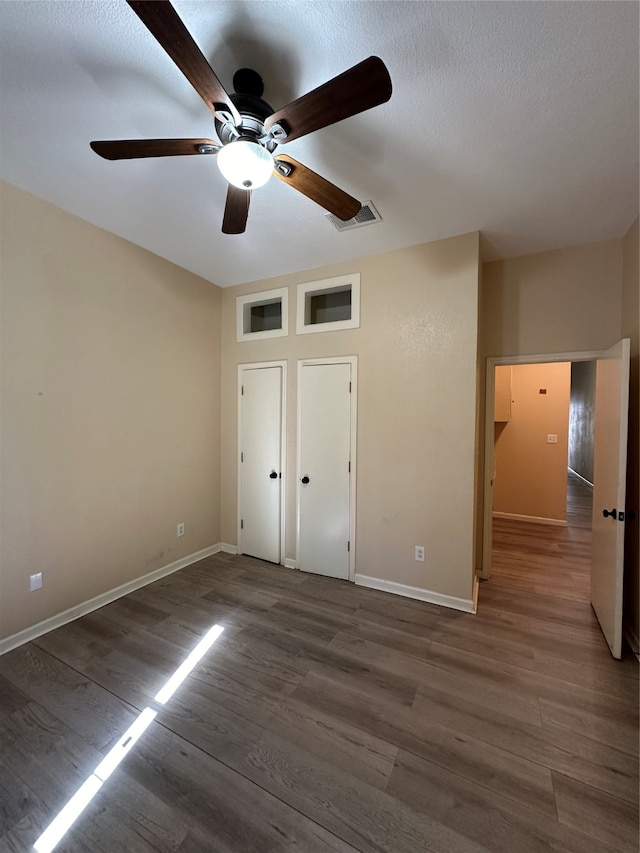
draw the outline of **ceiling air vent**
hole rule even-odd
[[[383,220],[371,201],[366,201],[362,203],[360,211],[352,218],[346,221],[342,221],[332,214],[325,214],[326,218],[331,222],[338,231],[342,231],[360,227],[382,221]]]

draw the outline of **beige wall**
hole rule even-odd
[[[225,542],[236,544],[237,370],[238,363],[288,360],[287,556],[295,559],[295,445],[297,360],[302,358],[358,355],[358,403],[356,572],[465,599],[471,598],[473,569],[473,523],[478,264],[478,234],[472,234],[225,290],[223,294],[222,467],[222,537]],[[360,271],[361,275],[361,326],[358,330],[295,335],[296,284]],[[283,286],[289,287],[289,336],[267,340],[236,343],[236,296]],[[416,543],[426,546],[426,563],[413,560]]]
[[[633,639],[635,652],[639,652],[640,624],[640,577],[639,573],[640,539],[640,491],[639,487],[640,471],[639,435],[640,431],[640,372],[639,367],[640,337],[639,328],[640,324],[639,231],[639,222],[637,218],[623,240],[623,266],[621,335],[630,338],[630,379],[627,496],[626,507],[636,512],[636,520],[627,520],[625,528],[625,624]]]
[[[568,248],[484,264],[483,315],[483,356],[504,356],[585,351],[611,347],[620,337],[621,284],[622,268],[622,240],[610,241]]]
[[[1,394],[0,637],[6,637],[84,601],[219,541],[220,361],[220,290],[195,276],[7,184],[1,184]],[[42,571],[43,590],[28,592],[29,574]],[[186,536],[176,539],[176,523],[186,523]]]
[[[494,511],[505,513],[566,522],[566,493],[570,383],[571,363],[565,363],[513,365],[511,369],[511,417],[508,422],[495,424],[496,437],[495,446]],[[557,434],[557,444],[547,444],[547,434]],[[547,392],[541,395],[541,388]]]

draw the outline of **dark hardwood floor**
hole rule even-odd
[[[174,851],[342,853],[481,853],[638,851],[638,664],[633,656],[614,662],[594,620],[582,582],[586,527],[534,540],[521,526],[497,523],[495,578],[481,585],[479,613],[474,616],[227,554],[210,557],[0,657],[0,851],[26,851],[146,706],[158,711],[155,719],[56,848],[61,851]],[[222,635],[164,707],[153,700],[157,692],[206,631],[216,622],[225,628]]]

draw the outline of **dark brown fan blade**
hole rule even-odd
[[[222,232],[226,234],[239,234],[245,231],[250,201],[251,191],[240,189],[229,183],[222,227]]]
[[[90,145],[94,152],[106,159],[112,160],[188,155],[207,153],[214,153],[221,147],[219,143],[209,139],[151,139],[143,140],[92,141]],[[201,145],[209,146],[215,150],[203,152],[198,149]]]
[[[313,171],[287,155],[278,155],[275,159],[274,175],[300,192],[345,222],[353,217],[360,211],[361,203],[351,196]],[[284,163],[284,168],[281,172],[278,168],[278,163]],[[282,174],[290,168],[290,174]]]
[[[128,4],[182,72],[210,109],[222,120],[226,119],[223,113],[230,114],[236,124],[240,123],[240,117],[228,94],[215,74],[178,15],[168,0],[127,0]]]
[[[287,138],[281,141],[287,142],[386,102],[391,97],[392,89],[390,77],[385,65],[379,57],[372,56],[269,116],[264,123],[267,131],[276,123],[281,123],[287,132]]]

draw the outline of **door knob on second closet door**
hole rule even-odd
[[[617,515],[617,511],[615,508],[611,510],[610,511],[605,509],[603,511],[603,517],[608,518],[606,517],[611,517],[615,520]]]
[[[276,471],[274,470],[273,469],[269,476],[272,479],[277,479],[278,475]]]
[[[301,482],[306,485],[307,484],[310,482],[310,478],[306,475],[301,478]]]

